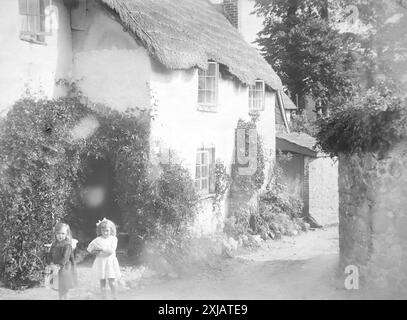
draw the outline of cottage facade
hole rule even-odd
[[[277,155],[277,161],[283,170],[283,179],[290,193],[303,201],[304,205],[303,212],[305,216],[311,216],[321,225],[326,226],[338,223],[339,198],[338,193],[338,165],[336,159],[332,159],[327,155],[315,150],[316,139],[304,133],[290,132],[291,113],[297,111],[297,107],[287,94],[282,93],[283,108],[275,108],[276,150],[291,156],[289,162],[284,156],[280,159]],[[253,13],[255,9],[255,0],[210,0],[217,5],[219,10],[225,13],[231,23],[251,46],[258,50],[258,46],[255,42],[257,35],[263,28],[263,18]],[[307,98],[307,105],[304,111],[309,119],[315,118],[315,103]]]
[[[130,107],[153,108],[155,117],[151,125],[151,138],[152,154],[172,149],[177,155],[177,159],[189,170],[202,197],[202,209],[196,225],[196,232],[202,234],[214,232],[222,227],[222,222],[227,213],[227,198],[222,206],[221,215],[214,215],[212,210],[213,180],[213,163],[221,160],[229,170],[234,160],[235,132],[238,119],[249,120],[251,111],[259,111],[258,130],[264,141],[264,149],[268,159],[267,171],[272,164],[275,154],[275,122],[276,110],[283,110],[281,81],[272,69],[242,37],[219,10],[207,0],[39,0],[4,0],[1,5],[4,12],[9,12],[0,22],[0,35],[3,46],[0,50],[0,112],[4,116],[10,106],[28,90],[50,98],[66,95],[66,88],[57,81],[63,78],[76,83],[91,105],[101,104],[120,111]]]

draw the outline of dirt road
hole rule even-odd
[[[381,298],[381,296],[369,294],[360,290],[349,291],[344,288],[344,273],[337,270],[338,256],[338,236],[337,225],[323,230],[311,231],[299,235],[295,237],[286,237],[279,241],[272,241],[264,242],[261,248],[255,252],[240,252],[234,257],[208,267],[205,271],[201,271],[186,277],[178,278],[163,278],[151,277],[147,279],[142,279],[135,288],[123,290],[119,293],[119,299],[262,299],[350,299]],[[0,288],[0,299],[56,299],[56,293],[46,288],[40,288],[30,289],[20,293]],[[71,299],[98,299],[86,287],[87,280],[90,276],[90,268],[80,267],[82,287],[72,291]],[[341,276],[339,278],[334,275],[338,272]]]
[[[332,227],[325,230],[311,231],[295,237],[287,237],[279,241],[266,241],[259,250],[253,253],[245,252],[225,261],[219,268],[212,268],[206,272],[186,278],[173,280],[155,284],[133,292],[125,299],[322,299],[353,298],[352,294],[343,289],[335,278],[335,274],[338,258],[338,242],[337,227]]]

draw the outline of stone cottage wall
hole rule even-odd
[[[317,158],[305,157],[304,162],[304,191],[305,195],[304,200],[304,206],[308,208],[307,211],[317,222],[323,226],[326,226],[338,223],[339,210],[338,177],[338,161],[329,157],[319,157]]]
[[[407,165],[407,145],[405,141],[398,145],[382,159],[378,159],[376,154],[367,154],[348,156],[341,155],[339,159],[339,178],[340,210],[339,229],[340,251],[340,263],[342,270],[348,265],[354,265],[358,267],[362,286],[404,291],[407,287]]]
[[[5,239],[3,232],[3,231],[0,227],[0,282],[1,280],[2,274],[4,270],[4,252],[3,248]]]

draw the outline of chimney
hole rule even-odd
[[[223,8],[224,14],[226,17],[230,22],[236,29],[239,29],[240,25],[239,20],[239,0],[223,0]]]

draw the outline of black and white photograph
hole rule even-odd
[[[109,300],[158,301],[152,312],[156,319],[229,316],[243,319],[253,311],[250,300],[407,300],[407,0],[0,0],[0,300]]]

